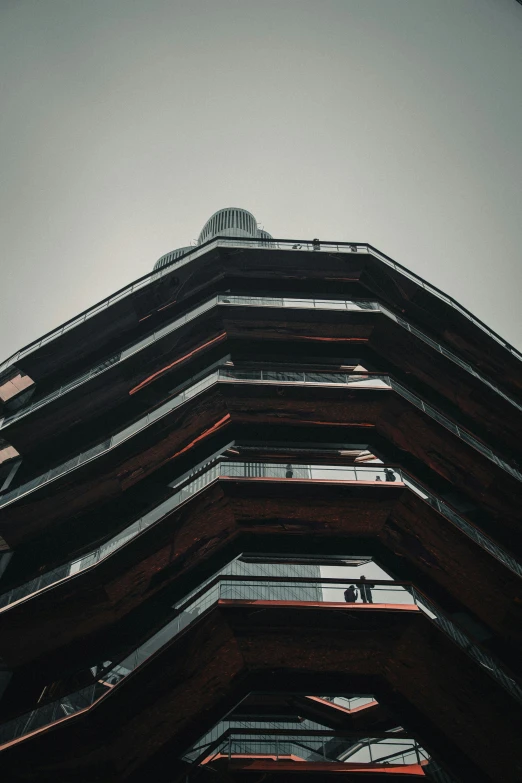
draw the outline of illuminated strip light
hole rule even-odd
[[[169,371],[175,366],[187,359],[195,355],[209,346],[221,341],[226,338],[227,334],[228,333],[224,332],[221,334],[188,353],[171,363],[165,366],[148,377],[129,391],[129,395],[132,395],[151,383],[159,377]]]

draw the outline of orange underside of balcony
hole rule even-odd
[[[203,760],[202,764],[218,763],[219,767],[226,766],[227,773],[232,773],[241,771],[274,773],[283,773],[297,775],[311,775],[319,773],[335,774],[358,773],[362,775],[405,775],[419,777],[425,777],[423,768],[424,764],[400,764],[388,765],[373,763],[327,762],[311,762],[292,754],[277,757],[263,754],[256,755],[238,754],[229,757],[225,754],[219,754],[211,758]]]

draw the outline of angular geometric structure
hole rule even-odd
[[[7,781],[206,781],[372,781],[429,779],[446,783],[522,781],[522,592],[521,494],[522,356],[456,302],[367,244],[273,239],[246,210],[229,208],[216,212],[203,227],[197,244],[167,252],[147,275],[12,356],[0,366],[0,754],[0,767]]]

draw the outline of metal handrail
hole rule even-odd
[[[436,350],[442,355],[483,383],[508,402],[522,411],[522,405],[463,360],[455,353],[421,331],[377,301],[357,299],[341,300],[333,300],[299,297],[271,297],[218,294],[179,317],[126,345],[119,351],[105,358],[87,371],[82,373],[44,396],[36,399],[0,420],[0,429],[5,429],[12,423],[26,416],[103,373],[180,328],[215,307],[223,305],[261,307],[281,307],[294,309],[339,310],[336,305],[343,303],[349,312],[380,312]]]
[[[220,453],[210,460],[204,461],[180,478],[175,486],[176,493],[93,551],[62,565],[0,595],[0,612],[47,590],[52,588],[57,584],[94,567],[144,531],[161,520],[174,509],[205,489],[216,480],[226,478],[221,472],[220,464],[266,465],[266,462],[250,463],[246,461],[235,463]],[[441,500],[424,485],[414,479],[402,469],[394,465],[376,463],[359,466],[327,465],[318,465],[318,468],[353,471],[357,481],[356,471],[360,470],[362,476],[370,472],[390,470],[397,474],[404,484],[477,544],[517,575],[522,577],[522,564],[481,531],[461,516],[448,504]],[[235,479],[256,480],[258,475],[234,476]],[[292,478],[292,482],[303,479]]]
[[[165,626],[120,662],[96,671],[97,681],[79,691],[63,696],[58,700],[42,706],[25,715],[16,718],[0,727],[0,744],[5,744],[20,736],[21,730],[31,734],[32,721],[41,714],[54,713],[61,704],[66,703],[72,718],[75,712],[88,709],[83,700],[91,695],[91,706],[106,696],[125,679],[146,664],[155,659],[168,644],[211,611],[221,600],[222,582],[241,582],[246,585],[258,582],[285,582],[290,585],[297,581],[293,577],[277,579],[243,576],[239,579],[230,579],[227,575],[219,574],[201,589],[174,608],[171,618]],[[522,705],[522,689],[491,656],[470,640],[457,626],[442,615],[435,606],[415,586],[383,580],[371,580],[371,585],[379,581],[388,588],[404,586],[418,608],[477,663],[505,690]],[[333,580],[329,578],[308,578],[308,585],[330,584],[334,581],[343,586],[351,580]],[[201,611],[182,625],[180,621],[184,612],[190,608],[198,607],[198,600],[201,604]],[[295,603],[319,605],[325,601],[295,601]],[[258,599],[264,603],[279,599]],[[205,596],[212,598],[206,607]],[[228,599],[238,604],[243,599]],[[167,637],[164,632],[168,628],[172,628]],[[80,701],[75,711],[73,700],[78,704],[78,697]],[[349,608],[356,607],[356,603],[349,603]],[[139,655],[148,650],[142,660]]]
[[[216,383],[221,382],[287,384],[323,386],[339,386],[346,385],[356,389],[357,384],[382,391],[395,390],[403,397],[495,464],[514,478],[522,483],[522,473],[496,454],[485,444],[463,428],[456,425],[446,416],[388,375],[378,375],[366,373],[349,373],[321,371],[265,370],[257,370],[241,371],[240,367],[232,368],[221,366],[217,369],[211,369],[203,378],[192,385],[188,385],[161,405],[89,449],[0,496],[0,507],[4,506],[20,497],[59,477],[107,452],[180,406],[189,399],[198,395]],[[263,379],[263,372],[292,376],[287,379],[283,377]],[[329,380],[307,380],[307,376],[329,376]],[[240,377],[247,372],[251,377]],[[369,387],[372,381],[378,385]],[[296,380],[295,375],[303,377]],[[332,377],[340,378],[335,382]]]
[[[0,364],[0,373],[19,359],[68,331],[121,299],[179,268],[212,248],[225,247],[251,247],[290,250],[309,250],[327,252],[364,252],[371,254],[454,308],[482,330],[518,359],[522,361],[521,353],[463,306],[437,288],[372,246],[368,243],[323,241],[319,246],[306,240],[275,239],[265,240],[260,238],[240,239],[223,236],[211,239],[180,257],[160,270],[151,272],[126,286],[80,314],[16,352]]]
[[[200,754],[190,762],[188,769],[184,771],[183,776],[178,780],[188,780],[190,773],[223,744],[232,739],[235,734],[251,736],[263,736],[270,735],[275,737],[284,736],[302,736],[329,737],[353,739],[374,739],[389,738],[410,739],[418,745],[415,739],[403,731],[390,733],[382,732],[373,732],[369,733],[328,730],[281,730],[270,728],[264,729],[253,729],[228,727],[217,738],[203,746]],[[397,755],[404,754],[404,750]]]
[[[54,587],[57,584],[91,569],[116,552],[123,546],[197,494],[207,488],[216,480],[231,478],[241,481],[242,475],[229,476],[226,472],[232,466],[237,467],[238,464],[266,466],[273,465],[284,470],[284,464],[268,463],[238,463],[227,459],[221,454],[214,459],[201,463],[179,479],[174,488],[176,492],[164,501],[94,550],[39,576],[0,595],[0,612],[5,611],[17,604]],[[355,476],[345,481],[358,482],[356,471],[363,477],[375,472],[382,477],[381,484],[386,485],[385,471],[390,470],[399,477],[398,487],[403,473],[395,466],[390,466],[379,463],[375,465],[347,466],[330,466],[322,464],[315,466],[322,470],[332,469],[339,471],[345,470],[348,476]],[[259,477],[247,475],[246,480],[254,480]],[[273,480],[278,480],[278,476],[272,476]],[[296,468],[303,466],[293,463]],[[291,481],[300,481],[297,477]],[[309,462],[306,467],[313,467]]]

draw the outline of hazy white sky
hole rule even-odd
[[[248,208],[273,236],[368,241],[458,299],[514,345],[522,348],[522,197],[522,6],[512,0],[95,0],[0,0],[0,308],[0,359],[149,270],[159,255],[194,239],[213,211],[228,205]]]

